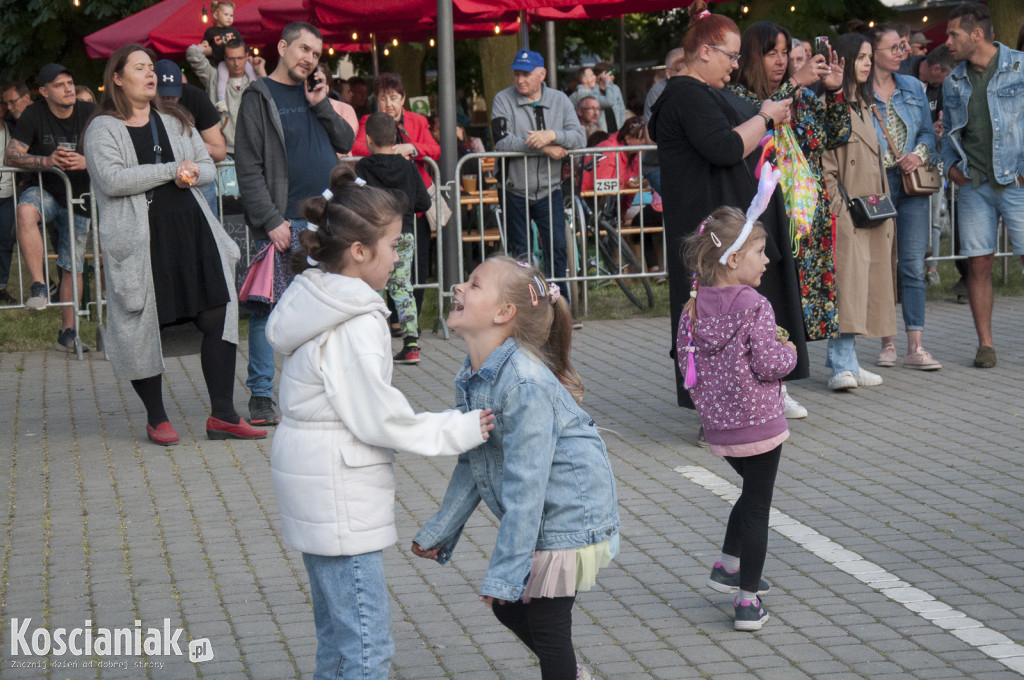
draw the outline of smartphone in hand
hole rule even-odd
[[[831,50],[828,37],[826,36],[819,36],[814,39],[814,54],[824,56],[827,63],[831,58]]]
[[[314,70],[309,75],[306,80],[307,91],[311,92],[315,90],[317,86],[319,81],[316,77],[318,70]]]

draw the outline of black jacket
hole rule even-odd
[[[406,209],[403,215],[403,233],[413,233],[413,214],[424,212],[430,208],[431,200],[417,167],[414,163],[397,154],[374,154],[358,160],[355,172],[371,186],[389,190],[396,194],[401,194],[400,198],[406,202]]]

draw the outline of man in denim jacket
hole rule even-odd
[[[943,119],[945,127],[942,145],[942,156],[948,178],[959,187],[959,216],[961,253],[969,258],[969,297],[979,342],[974,364],[978,368],[993,368],[996,364],[991,327],[993,300],[991,274],[997,243],[998,216],[1002,216],[1016,255],[1024,255],[1024,54],[994,41],[991,16],[987,7],[976,3],[966,3],[951,11],[949,19],[947,45],[958,64],[943,84]]]

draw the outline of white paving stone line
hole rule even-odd
[[[912,586],[878,565],[864,559],[858,554],[845,548],[784,513],[772,508],[768,525],[777,532],[827,562],[872,587],[909,610],[950,633],[1013,670],[1024,675],[1024,647],[1002,634],[986,627],[980,622],[938,600],[928,593]],[[681,466],[674,468],[676,472],[733,505],[739,496],[740,489],[719,476],[699,466]]]

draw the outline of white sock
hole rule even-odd
[[[740,558],[735,556],[729,555],[723,552],[719,561],[729,573],[737,571],[740,567]]]
[[[757,603],[758,599],[756,593],[752,592],[745,591],[741,589],[739,595],[739,601],[748,601],[753,603]]]

